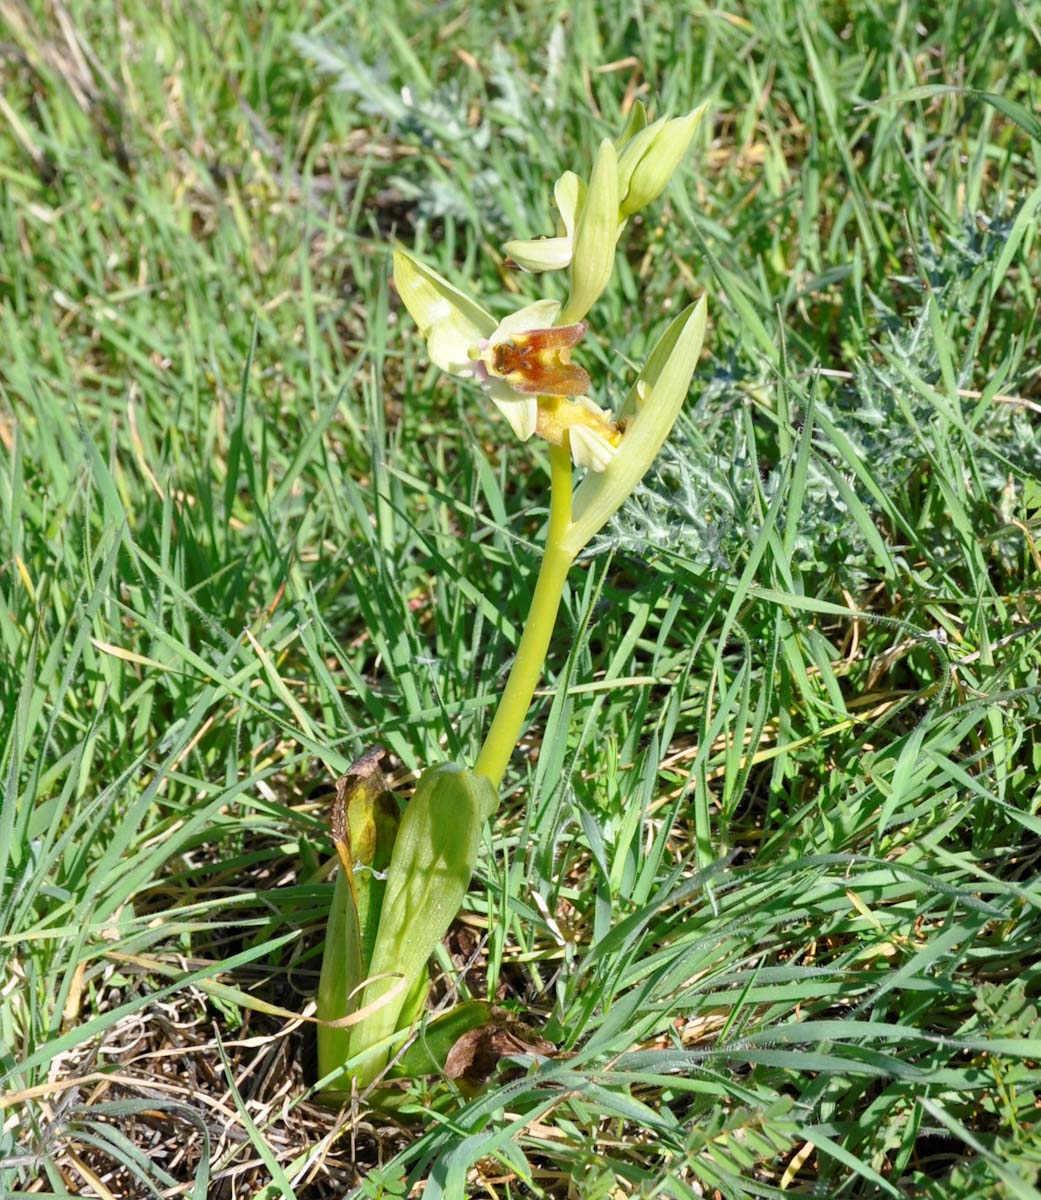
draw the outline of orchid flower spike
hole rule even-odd
[[[426,341],[430,358],[440,369],[456,377],[473,379],[488,395],[522,442],[537,434],[555,445],[568,445],[574,464],[601,472],[613,456],[622,436],[619,426],[587,396],[591,381],[586,371],[570,360],[571,352],[587,331],[582,319],[559,325],[560,305],[556,300],[539,300],[516,311],[498,323],[479,304],[405,251],[394,252],[393,269],[396,288]]]

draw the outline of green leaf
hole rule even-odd
[[[472,1030],[492,1021],[492,1007],[488,1002],[472,1000],[457,1005],[429,1022],[420,1034],[388,1072],[390,1078],[410,1077],[441,1072],[449,1053],[460,1037]]]
[[[470,882],[484,824],[497,807],[497,794],[488,780],[454,764],[442,764],[425,770],[402,818],[389,869],[380,923],[369,972],[373,980],[364,988],[361,1003],[377,1007],[352,1030],[351,1053],[353,1058],[371,1051],[357,1072],[360,1083],[370,1082],[385,1065],[388,1055],[387,1041],[399,1029],[407,998],[423,975],[429,957],[458,912]]]
[[[621,151],[627,143],[647,126],[647,119],[646,110],[641,101],[636,100],[630,110],[625,127],[615,142],[616,150]]]

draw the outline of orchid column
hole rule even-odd
[[[429,768],[421,777],[394,840],[374,945],[368,955],[360,943],[361,911],[371,918],[371,905],[357,900],[348,835],[337,843],[347,880],[337,886],[319,993],[319,1067],[324,1076],[343,1066],[361,1084],[375,1079],[395,1045],[403,1041],[423,999],[426,962],[457,911],[469,883],[484,821],[495,811],[497,794],[541,675],[569,568],[577,555],[636,488],[668,436],[686,396],[706,331],[706,299],[686,309],[669,324],[628,394],[614,412],[593,401],[591,376],[571,358],[589,329],[586,317],[612,276],[617,241],[629,217],[660,195],[686,152],[705,108],[676,119],[662,118],[650,125],[638,104],[618,142],[602,141],[587,183],[573,172],[564,173],[553,190],[561,218],[555,238],[507,242],[505,249],[526,271],[569,270],[568,301],[536,300],[498,322],[474,300],[402,250],[394,253],[394,280],[401,299],[424,335],[431,361],[451,375],[474,381],[488,396],[523,443],[537,435],[549,444],[551,495],[545,550],[527,619],[505,689],[472,770],[451,763]],[[354,814],[363,830],[374,792],[367,781]],[[576,491],[573,486],[573,466],[586,472]]]

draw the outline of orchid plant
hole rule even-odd
[[[577,555],[633,492],[658,454],[685,400],[703,343],[706,323],[705,297],[672,319],[622,403],[611,409],[596,403],[589,373],[571,358],[591,327],[586,318],[611,278],[617,243],[630,217],[660,196],[688,149],[705,108],[650,123],[637,103],[620,138],[601,141],[588,181],[569,170],[555,183],[554,196],[560,216],[556,237],[506,242],[505,251],[526,272],[568,270],[568,300],[537,299],[498,321],[477,302],[402,249],[393,253],[393,275],[398,294],[422,333],[430,360],[443,371],[482,388],[522,443],[536,436],[548,443],[551,489],[544,555],[516,655],[492,722],[473,767],[439,763],[423,772],[401,818],[372,751],[340,781],[332,826],[340,863],[326,939],[318,999],[319,1074],[334,1097],[351,1080],[367,1086],[384,1072],[390,1057],[407,1039],[426,998],[428,959],[458,911],[470,881],[483,828],[498,806],[498,792],[540,678],[567,576]],[[585,474],[575,488],[574,468]]]

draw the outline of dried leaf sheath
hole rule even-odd
[[[397,806],[380,765],[385,752],[379,745],[365,752],[338,781],[330,816],[331,831],[340,866],[334,886],[318,992],[317,1016],[322,1020],[337,1020],[357,1010],[360,1003],[360,986],[366,978],[377,931],[385,886],[381,878],[389,862],[398,823]],[[319,1073],[324,1076],[348,1059],[351,1029],[318,1026]]]

